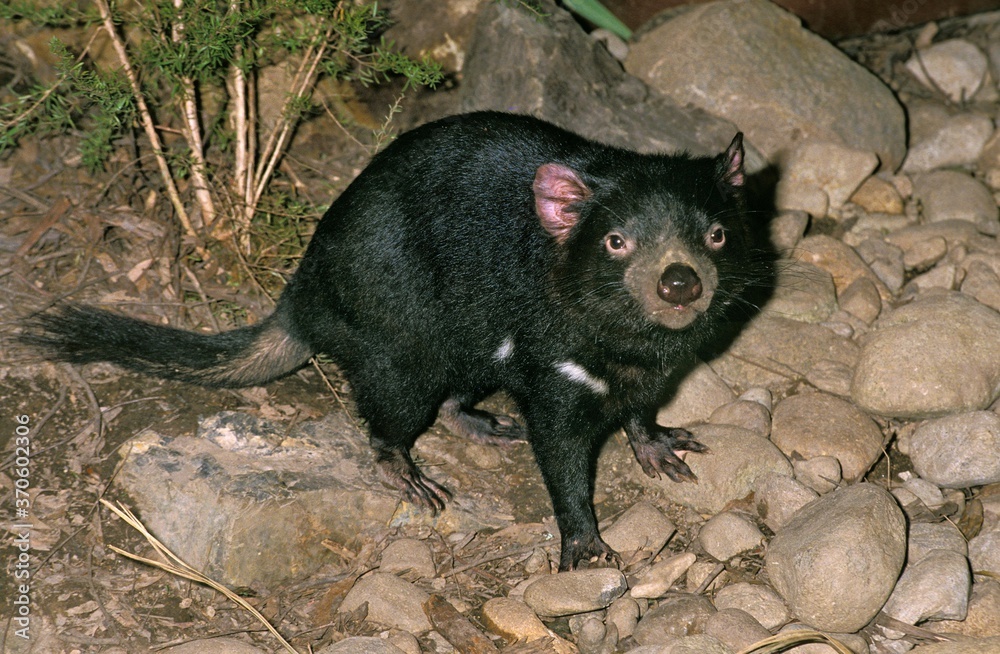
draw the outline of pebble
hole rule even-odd
[[[973,261],[968,265],[961,286],[961,292],[974,298],[979,302],[1000,312],[1000,276],[988,265],[979,261]]]
[[[868,278],[879,290],[880,296],[886,299],[891,298],[891,293],[855,249],[839,240],[825,235],[806,236],[795,250],[794,255],[798,260],[808,262],[830,273],[833,279],[838,294],[843,292],[855,281],[860,278]]]
[[[758,512],[765,524],[773,531],[777,532],[794,516],[797,511],[807,504],[818,498],[819,494],[791,476],[781,475],[767,475],[759,480],[754,490],[756,507]]]
[[[909,250],[904,251],[903,263],[906,270],[920,272],[930,269],[948,253],[948,242],[940,236],[935,236],[924,240],[915,242]]]
[[[905,556],[906,528],[904,517],[891,495],[873,484],[859,484],[834,491],[804,507],[772,539],[765,557],[766,570],[773,586],[800,620],[819,630],[851,633],[862,628],[875,616],[887,600],[902,569]]]
[[[614,624],[620,640],[633,635],[635,627],[638,622],[640,615],[640,607],[638,602],[630,596],[624,596],[617,599],[608,607],[606,615],[606,621],[608,625]]]
[[[899,447],[901,452],[909,456],[916,472],[923,478],[937,485],[949,488],[963,488],[1000,482],[1000,459],[997,455],[1000,450],[1000,416],[991,411],[977,411],[958,413],[927,421],[914,430],[900,438]]]
[[[874,414],[904,418],[926,418],[965,410],[986,409],[1000,396],[1000,348],[983,348],[978,344],[994,342],[1000,330],[1000,314],[959,292],[928,294],[881,316],[865,340],[852,382],[851,397],[861,409]],[[949,450],[947,458],[964,453],[959,450]]]
[[[705,552],[720,562],[725,562],[740,554],[760,547],[764,539],[763,534],[752,521],[741,515],[730,511],[724,511],[713,516],[703,525],[699,533],[698,539]]]
[[[857,279],[849,285],[839,294],[838,301],[840,308],[861,320],[867,325],[871,325],[878,316],[882,309],[882,302],[878,289],[872,279],[862,277]]]
[[[342,613],[352,612],[365,602],[369,603],[367,621],[414,633],[421,633],[431,630],[431,625],[423,609],[423,605],[430,597],[425,591],[393,574],[382,572],[374,572],[360,578],[344,598],[338,610]]]
[[[837,294],[833,279],[829,272],[807,262],[790,260],[779,266],[774,292],[763,310],[772,314],[799,321],[816,323],[827,319],[837,308]]]
[[[738,582],[724,587],[715,594],[715,605],[718,610],[738,609],[747,613],[766,629],[773,630],[788,622],[790,615],[787,607],[782,599],[773,589],[768,586],[743,582]]]
[[[793,461],[793,467],[796,479],[820,494],[826,494],[839,487],[842,479],[841,465],[838,459],[832,456],[817,456],[807,459]]]
[[[855,250],[874,275],[892,294],[896,294],[902,287],[905,279],[904,270],[904,253],[900,248],[880,238],[867,238],[856,245]]]
[[[804,211],[784,211],[779,213],[769,222],[769,240],[779,254],[786,255],[801,241],[809,224],[810,218],[808,213]]]
[[[914,625],[929,619],[934,620],[950,619],[955,620],[965,619],[971,585],[968,558],[952,550],[932,550],[919,561],[906,566],[883,610],[886,614],[908,624]]]
[[[630,560],[638,551],[650,555],[660,551],[677,529],[663,514],[659,509],[647,502],[638,502],[630,507],[610,526],[601,530],[602,537],[609,546],[626,560]]]
[[[407,654],[384,639],[377,637],[350,637],[318,650],[315,654]]]
[[[950,101],[957,103],[969,100],[977,93],[985,80],[989,65],[985,54],[973,44],[963,39],[951,39],[919,49],[905,64],[907,70],[926,87],[937,92],[943,92]]]
[[[723,405],[734,400],[736,396],[727,383],[707,363],[699,362],[686,373],[668,403],[659,409],[656,420],[658,424],[679,427],[707,420],[714,410]]]
[[[982,637],[1000,634],[1000,581],[987,579],[973,584],[966,617],[963,621],[942,621],[925,625],[932,630],[941,633],[961,634],[972,637]]]
[[[936,550],[951,550],[966,558],[968,554],[968,548],[967,541],[959,529],[949,522],[931,523],[917,522],[910,525],[907,547],[907,559],[910,564],[917,563],[930,552]]]
[[[775,407],[773,418],[771,440],[787,455],[810,459],[814,457],[829,456],[836,458],[840,463],[842,478],[851,483],[861,478],[882,453],[883,436],[880,429],[871,419],[851,403],[826,393],[801,393],[786,398]]]
[[[946,167],[961,167],[973,165],[981,155],[994,129],[993,122],[989,117],[975,113],[965,113],[951,114],[942,107],[931,105],[914,105],[911,110],[913,126],[911,133],[911,145],[902,169],[908,173],[920,173]]]
[[[650,599],[660,597],[666,594],[677,580],[687,571],[696,560],[694,553],[686,552],[670,557],[651,566],[633,586],[630,590],[631,597],[641,599]]]
[[[403,575],[413,579],[422,579],[433,578],[436,573],[432,552],[426,542],[420,540],[404,538],[391,542],[382,553],[379,569],[383,572]]]
[[[554,651],[560,654],[571,654],[576,648],[563,639],[557,636],[545,626],[529,606],[519,601],[503,597],[497,597],[488,600],[483,604],[481,612],[483,624],[489,631],[500,636],[509,642],[521,642],[528,643],[543,638],[553,638]]]
[[[993,530],[982,532],[969,541],[969,557],[974,571],[978,574],[987,574],[995,578],[1000,577],[1000,525]]]
[[[745,611],[737,608],[720,609],[708,618],[706,625],[706,634],[715,637],[734,652],[742,651],[752,645],[771,636],[770,632],[764,627],[751,615]]]
[[[770,435],[771,418],[768,408],[759,402],[743,399],[739,399],[720,407],[713,412],[709,419],[709,423],[737,426],[748,430],[759,436],[766,438]]]
[[[640,645],[654,645],[695,633],[703,633],[708,619],[717,610],[705,596],[683,593],[671,593],[660,601],[658,605],[649,611],[641,618],[636,626],[633,637]]]
[[[726,425],[707,424],[691,426],[690,430],[700,442],[711,450],[710,454],[689,454],[685,460],[698,478],[698,483],[676,483],[665,477],[661,479],[650,479],[640,472],[636,465],[632,470],[634,480],[643,485],[652,486],[674,501],[699,511],[714,513],[721,511],[729,502],[744,498],[750,493],[757,478],[768,473],[792,474],[791,466],[785,457],[770,441],[742,428]]]
[[[617,631],[612,627],[610,631],[601,620],[595,617],[590,617],[585,620],[576,634],[577,640],[576,644],[582,654],[613,654],[618,640]]]
[[[590,569],[570,571],[544,576],[533,582],[524,590],[524,602],[539,616],[548,618],[588,612],[606,608],[613,601],[624,594],[627,589],[627,583],[624,576],[619,570],[610,568],[595,568]]]
[[[986,186],[968,174],[953,170],[940,170],[915,177],[914,183],[914,195],[921,202],[924,218],[931,223],[949,220],[966,220],[976,225],[977,230],[984,234],[993,235],[1000,233],[1000,222],[998,222],[998,208],[991,192]]]
[[[850,148],[835,143],[807,140],[798,143],[786,159],[781,177],[775,192],[775,204],[778,209],[787,211],[800,210],[818,217],[840,210],[860,186],[879,165],[878,157],[872,152]]]
[[[902,214],[904,210],[903,200],[895,186],[891,183],[877,176],[872,176],[863,182],[850,198],[851,202],[860,206],[868,213],[895,214]]]

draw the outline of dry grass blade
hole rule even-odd
[[[219,592],[249,612],[269,630],[287,651],[293,654],[300,654],[281,635],[259,611],[229,589],[192,568],[170,550],[146,529],[142,523],[133,513],[123,506],[113,504],[102,497],[101,503],[141,534],[164,560],[158,561],[130,553],[112,545],[108,545],[114,552],[131,559],[147,564],[183,578],[206,585]]]
[[[839,641],[822,632],[811,630],[798,630],[791,632],[777,635],[763,640],[743,650],[738,654],[774,654],[784,651],[793,646],[808,643],[818,642],[827,644],[840,654],[854,654],[851,650]]]

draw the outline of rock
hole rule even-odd
[[[914,77],[928,88],[943,93],[953,102],[958,103],[970,100],[980,88],[986,76],[989,61],[979,48],[967,41],[960,39],[951,39],[918,50],[906,63],[906,68]]]
[[[706,624],[706,634],[715,637],[727,646],[731,651],[736,652],[742,651],[755,643],[770,637],[771,633],[765,628],[751,615],[745,611],[737,608],[720,609],[709,617]]]
[[[670,499],[700,511],[716,513],[722,510],[728,502],[746,497],[751,491],[757,478],[769,473],[791,474],[791,466],[777,448],[767,440],[741,428],[724,425],[697,425],[690,428],[696,438],[710,449],[710,454],[689,454],[685,460],[699,479],[698,483],[676,483],[665,477],[661,479],[651,479],[642,474],[637,465],[631,467],[632,478],[640,484],[657,489]]]
[[[488,0],[459,0],[461,1],[427,4],[416,2],[397,2],[390,9],[392,22],[385,32],[385,40],[394,42],[399,49],[414,57],[428,57],[440,64],[445,72],[452,74],[462,71],[476,21],[476,17]]]
[[[685,552],[656,563],[648,569],[630,590],[630,594],[633,598],[642,599],[650,599],[660,597],[666,594],[674,583],[686,572],[696,559],[693,553]]]
[[[853,371],[860,350],[858,346],[843,336],[839,336],[822,326],[795,321],[782,317],[763,314],[752,320],[726,350],[712,361],[711,366],[730,386],[743,388],[765,386],[775,391],[784,391],[792,387],[795,381],[807,377],[815,367],[843,366]]]
[[[925,418],[961,411],[984,409],[992,404],[1000,394],[1000,348],[981,348],[982,343],[993,342],[1000,331],[1000,314],[959,293],[931,293],[881,316],[865,339],[852,384],[851,397],[857,405],[870,413],[903,418]]]
[[[755,489],[755,500],[758,513],[769,528],[776,532],[789,522],[796,512],[820,496],[816,492],[797,480],[787,475],[767,475],[759,479]]]
[[[489,2],[480,10],[475,32],[465,60],[464,73],[459,90],[461,111],[489,109],[531,114],[596,140],[646,152],[675,152],[684,149],[696,154],[715,154],[725,149],[738,129],[731,123],[680,103],[673,102],[624,71],[604,46],[589,37],[570,14],[552,2],[544,2],[544,20],[514,4]],[[760,168],[759,157],[750,145],[747,155],[748,166]]]
[[[979,261],[973,261],[966,270],[964,279],[961,286],[961,292],[974,298],[981,304],[990,307],[1000,312],[1000,276],[988,265]]]
[[[627,590],[627,585],[624,575],[616,569],[606,568],[596,568],[564,572],[543,576],[529,585],[524,591],[524,602],[541,617],[556,617],[604,609]]]
[[[771,418],[768,408],[758,402],[740,399],[722,406],[715,410],[709,418],[710,423],[736,426],[750,431],[759,436],[766,438],[770,435]]]
[[[631,560],[639,551],[650,557],[661,550],[677,529],[655,506],[646,502],[637,502],[627,510],[609,527],[601,530],[602,537],[609,546],[626,560]]]
[[[904,254],[901,249],[881,238],[867,238],[856,245],[855,250],[878,280],[893,294],[897,293],[903,285],[904,279]]]
[[[695,633],[703,633],[708,619],[715,611],[710,601],[703,596],[684,593],[670,593],[654,608],[646,613],[637,624],[633,637],[640,645],[652,645],[665,643],[669,640]]]
[[[615,600],[607,609],[606,620],[608,625],[614,624],[618,633],[619,639],[624,639],[632,636],[640,615],[640,609],[639,605],[635,600],[628,596],[624,596]]]
[[[714,410],[723,405],[734,400],[736,396],[726,383],[708,364],[699,361],[689,368],[675,373],[680,379],[679,384],[667,404],[660,408],[656,420],[658,424],[679,427],[707,420]]]
[[[167,654],[262,654],[263,650],[234,638],[222,637],[195,640],[161,650]]]
[[[345,544],[354,543],[360,534],[392,524],[433,522],[438,529],[471,531],[507,526],[513,500],[500,493],[465,498],[436,517],[405,504],[401,506],[398,493],[380,483],[366,438],[342,412],[332,412],[322,420],[295,425],[292,430],[246,414],[225,412],[201,420],[198,435],[168,438],[148,429],[133,439],[129,448],[122,448],[125,460],[115,483],[130,495],[137,512],[151,531],[186,562],[230,586],[277,585],[309,575],[333,556],[320,543],[326,537]],[[492,473],[452,463],[436,466],[436,478],[456,489],[472,474],[495,489],[504,487],[502,470]],[[454,457],[439,455],[442,438],[428,434],[419,441],[416,451],[435,461]]]
[[[820,391],[833,395],[844,397],[849,396],[851,380],[853,375],[853,368],[839,362],[826,359],[815,362],[805,376],[806,381]],[[823,323],[823,327],[829,327],[836,335],[849,339],[854,332],[852,328],[846,332],[842,332],[835,329],[828,323]]]
[[[875,175],[866,179],[850,198],[851,202],[860,206],[868,213],[902,214],[904,210],[904,203],[894,185]]]
[[[838,303],[841,308],[862,321],[870,326],[878,316],[882,308],[882,303],[878,288],[872,280],[866,277],[860,277],[844,289],[838,298]]]
[[[935,236],[923,241],[916,241],[909,250],[905,251],[903,260],[906,270],[921,272],[930,269],[948,253],[948,242],[942,237]]]
[[[393,574],[381,572],[374,572],[360,578],[344,598],[338,610],[342,613],[349,613],[360,607],[362,603],[368,602],[367,621],[418,634],[429,631],[432,627],[423,609],[423,605],[431,598],[425,591]]]
[[[810,218],[808,213],[804,211],[787,211],[781,212],[770,221],[769,228],[769,239],[776,252],[786,257],[790,255],[791,251],[801,240],[808,226]]]
[[[910,650],[914,654],[1000,654],[1000,636],[956,642],[944,642],[920,646]]]
[[[764,536],[754,523],[737,513],[726,511],[717,514],[708,520],[699,533],[698,539],[705,552],[720,562],[724,562],[742,553],[760,547],[764,540]]]
[[[905,253],[911,251],[921,243],[928,240],[939,238],[944,239],[949,250],[959,246],[968,247],[977,241],[979,234],[974,224],[964,220],[949,220],[936,223],[915,225],[903,228],[886,235],[887,242],[898,247]]]
[[[941,621],[926,625],[929,629],[941,633],[956,633],[974,637],[983,637],[990,636],[1000,633],[1000,582],[993,580],[984,580],[974,584],[968,606],[967,615],[963,621]]]
[[[1000,416],[991,411],[975,411],[955,414],[928,421],[900,440],[900,451],[909,456],[918,474],[933,483],[948,488],[963,488],[1000,482],[1000,459],[995,454],[1000,451]]]
[[[761,625],[767,629],[772,630],[786,623],[790,618],[788,610],[783,601],[774,590],[764,585],[739,582],[724,587],[717,592],[715,598],[715,605],[719,611],[737,609],[745,612],[751,616]]]
[[[762,310],[769,313],[791,319],[807,322],[823,322],[837,309],[836,289],[831,274],[814,265],[800,261],[791,260],[779,265],[774,293]]]
[[[968,545],[960,530],[950,522],[934,523],[923,523],[917,522],[910,525],[907,547],[907,558],[908,564],[919,563],[926,555],[935,550],[949,550],[957,553],[964,557],[968,556]]]
[[[497,597],[489,600],[481,607],[483,625],[493,633],[499,635],[509,642],[522,642],[529,643],[542,638],[550,638],[553,642],[553,647],[556,654],[572,654],[576,648],[549,630],[526,604],[509,598]]]
[[[777,208],[783,210],[801,210],[821,218],[831,212],[839,211],[870,174],[879,166],[878,157],[870,151],[846,147],[839,144],[811,140],[798,143],[786,159],[780,180],[777,185],[775,201]],[[820,201],[816,203],[813,197],[818,197]]]
[[[382,553],[379,570],[383,572],[409,576],[413,579],[419,579],[434,578],[436,571],[431,550],[425,541],[413,539],[399,539],[389,544]]]
[[[990,118],[976,113],[962,113],[952,114],[939,105],[915,105],[911,111],[911,145],[903,166],[904,172],[919,173],[949,167],[972,166],[980,156],[993,132],[993,123]]]
[[[832,456],[839,461],[843,478],[851,483],[860,479],[882,453],[883,438],[881,431],[875,423],[850,403],[825,393],[803,393],[786,398],[776,406],[773,417],[771,441],[788,456],[809,459],[822,456]]]
[[[793,467],[795,474],[795,478],[808,487],[820,494],[826,494],[839,487],[842,479],[842,472],[840,462],[836,457],[828,456],[818,456],[803,460],[793,460]]]
[[[738,3],[714,3],[695,6],[675,18],[649,30],[633,44],[625,68],[674,99],[680,105],[691,104],[737,123],[768,159],[774,160],[779,153],[789,151],[797,141],[810,139],[841,143],[850,148],[875,152],[886,169],[896,169],[905,153],[904,113],[888,88],[869,72],[853,62],[827,42],[802,28],[797,17],[764,0],[752,0]]]
[[[996,529],[982,532],[969,541],[969,557],[973,571],[977,574],[988,574],[995,578],[1000,576],[1000,526]]]
[[[971,584],[968,559],[964,556],[951,550],[933,550],[918,562],[906,566],[883,610],[886,614],[905,623],[915,625],[926,620],[963,620],[966,615]]]
[[[384,639],[377,637],[350,637],[318,650],[317,654],[405,654],[403,651]]]
[[[914,180],[914,196],[921,202],[925,219],[929,222],[939,222],[949,220],[966,220],[975,224],[977,229],[984,234],[995,235],[1000,233],[1000,222],[998,222],[998,208],[989,189],[973,177],[964,173],[952,170],[942,170],[919,176]]]
[[[832,277],[838,294],[842,294],[856,279],[865,278],[872,282],[878,290],[882,299],[887,300],[893,297],[891,293],[856,251],[841,241],[825,235],[808,236],[800,242],[793,255],[798,260],[812,264],[828,272]]]
[[[788,604],[793,614],[814,628],[825,631],[853,632],[868,624],[888,598],[902,568],[905,555],[906,529],[903,515],[888,492],[870,484],[860,484],[836,490],[804,507],[773,537],[766,554],[766,569],[772,585]]]

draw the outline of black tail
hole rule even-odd
[[[129,369],[168,379],[175,379],[210,387],[240,387],[261,385],[295,370],[306,362],[314,353],[309,346],[295,338],[283,325],[279,312],[259,324],[213,335],[209,335],[156,325],[88,306],[67,304],[29,318],[19,341],[40,349],[46,357],[71,363],[110,362]]]

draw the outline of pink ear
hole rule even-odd
[[[722,156],[724,173],[721,181],[733,187],[741,187],[745,185],[746,177],[744,169],[744,160],[743,133],[738,132],[725,152]]]
[[[560,164],[549,163],[541,166],[537,169],[533,185],[536,212],[544,229],[560,243],[565,242],[570,232],[579,220],[579,213],[574,205],[588,198],[592,194],[574,170]]]

